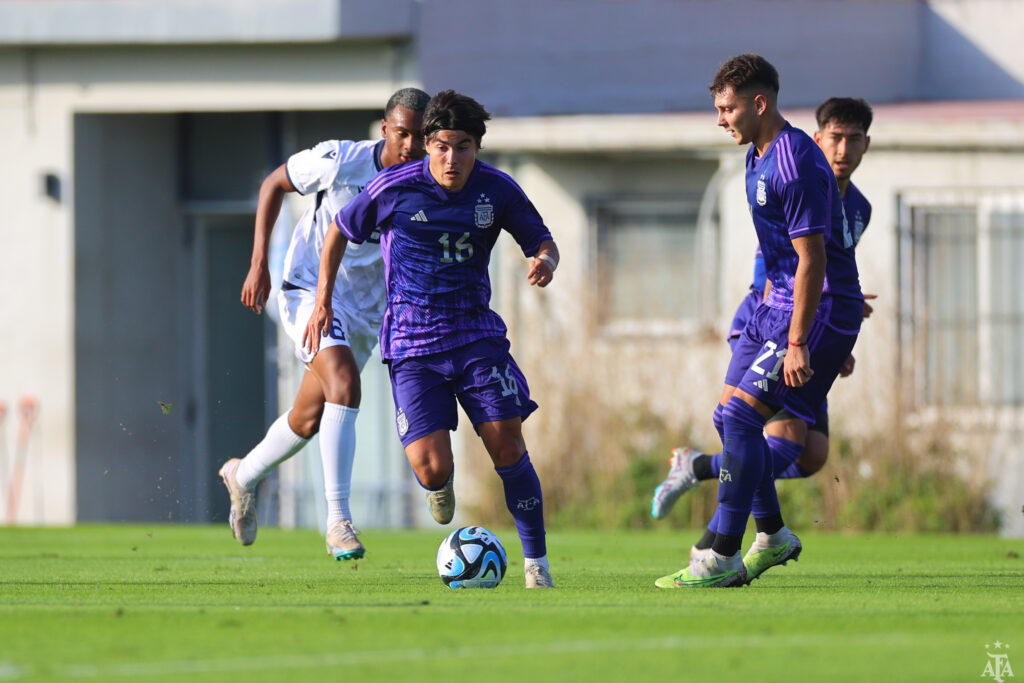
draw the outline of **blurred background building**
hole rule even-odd
[[[5,217],[0,224],[0,398],[8,409],[0,427],[0,497],[6,498],[15,462],[27,455],[15,519],[24,523],[124,520],[223,520],[228,501],[215,472],[223,459],[244,454],[293,396],[297,367],[272,321],[243,309],[238,296],[248,265],[259,182],[291,153],[325,138],[375,138],[384,102],[397,87],[453,88],[474,96],[496,115],[483,144],[486,159],[516,176],[555,233],[563,256],[556,284],[544,292],[526,287],[523,255],[506,239],[492,260],[496,307],[509,324],[513,345],[542,409],[525,427],[535,461],[590,457],[589,427],[624,406],[644,405],[670,423],[690,421],[707,444],[728,352],[723,340],[735,305],[747,290],[756,240],[743,198],[742,150],[716,126],[707,85],[721,61],[742,51],[763,53],[781,73],[780,106],[794,125],[812,130],[814,107],[829,96],[864,96],[875,108],[871,148],[854,180],[875,207],[871,224],[858,252],[864,290],[880,295],[856,349],[857,369],[831,396],[833,433],[946,432],[965,453],[964,476],[987,476],[1007,534],[1024,535],[1024,273],[1024,46],[1024,4],[1015,0],[526,0],[515,2],[448,0],[168,0],[9,0],[0,4],[0,188]],[[387,373],[373,359],[365,374],[353,503],[357,523],[367,526],[418,524],[426,512],[394,433]],[[319,463],[314,450],[292,460],[261,497],[264,519],[315,526]],[[27,439],[19,435],[18,403],[26,395],[39,402]],[[303,205],[289,202],[275,235],[284,240]]]

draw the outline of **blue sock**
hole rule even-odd
[[[723,444],[724,444],[725,434],[723,416],[724,406],[717,404],[713,416],[713,422]]]
[[[546,557],[546,548],[541,485],[528,453],[524,452],[520,460],[512,466],[494,468],[503,481],[507,507],[513,517],[522,545],[525,559]]]
[[[785,478],[794,478],[808,475],[783,476],[785,472],[792,471],[797,460],[804,450],[804,446],[795,442],[777,436],[768,436],[767,441],[771,456],[771,460],[776,479]],[[801,469],[798,465],[796,469]]]
[[[811,476],[811,474],[794,461],[794,462],[781,472],[776,475],[776,479],[803,478]]]
[[[716,479],[720,475],[721,465],[723,453],[718,453],[710,455],[710,467]]]
[[[769,469],[767,444],[762,434],[766,419],[751,406],[734,395],[725,407],[723,413],[725,428],[725,438],[719,482],[718,498],[719,507],[716,513],[719,517],[717,533],[721,536],[742,537],[752,509],[755,492],[762,488],[765,470]]]

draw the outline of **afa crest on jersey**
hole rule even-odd
[[[475,209],[475,224],[478,229],[485,229],[491,227],[494,221],[494,208],[489,199],[486,195],[481,194],[477,201]]]
[[[767,200],[766,185],[763,174],[757,181],[756,190],[756,201],[759,206],[765,206]]]

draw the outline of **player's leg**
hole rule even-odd
[[[361,397],[361,388],[358,365],[351,349],[347,344],[339,343],[322,347],[310,363],[310,372],[319,383],[324,400],[319,426],[319,444],[327,509],[326,530],[326,545],[328,553],[337,560],[358,559],[364,555],[365,549],[358,537],[358,530],[353,526],[349,502],[351,491],[351,480],[356,450],[356,425]]]
[[[245,546],[255,541],[258,526],[254,494],[257,484],[278,465],[298,452],[316,432],[324,400],[318,381],[307,371],[303,377],[297,397],[291,410],[278,417],[270,427],[261,441],[243,458],[233,458],[224,463],[219,472],[231,498],[230,525],[237,540]],[[304,363],[309,360],[301,349],[302,332],[309,313],[303,318],[304,305],[311,311],[313,298],[302,290],[278,293],[278,303],[282,326],[296,345],[296,354]]]
[[[547,557],[543,505],[543,496],[540,481],[527,451],[521,430],[521,418],[517,417],[500,421],[480,423],[477,427],[503,485],[506,505],[514,520],[524,553],[526,584],[528,588],[553,586]]]
[[[449,524],[455,513],[454,476],[454,462],[450,437],[450,430],[446,427],[426,435],[407,445],[405,451],[409,462],[420,485],[428,491],[426,498],[433,517],[440,524]]]
[[[827,394],[854,345],[857,335],[842,334],[815,320],[808,334],[807,343],[813,373],[809,381],[800,387],[786,390],[783,403],[787,410],[806,424],[815,422],[816,409],[824,406]],[[781,516],[776,519],[767,514],[771,511],[762,510],[762,514],[768,516],[769,524],[758,523],[758,534],[743,559],[750,582],[769,568],[799,557],[802,545],[798,537],[781,524]],[[770,492],[764,492],[765,500],[755,501],[755,520],[758,513],[758,506],[770,507],[770,502],[765,502],[774,492],[774,482]]]
[[[779,411],[769,422],[765,429],[771,437],[793,442],[804,442],[803,450],[793,462],[787,462],[791,454],[781,455],[781,451],[772,453],[776,479],[795,479],[810,476],[822,468],[828,459],[828,409],[826,401],[814,416],[814,425],[809,425],[786,409]]]
[[[454,463],[449,432],[457,427],[457,404],[451,382],[451,363],[445,354],[434,354],[426,356],[401,359],[388,365],[396,414],[396,429],[418,483],[427,490],[426,499],[435,520],[440,524],[450,524],[455,512],[454,475]]]
[[[527,381],[509,351],[509,342],[503,338],[477,340],[460,351],[457,368],[461,371],[458,386],[459,400],[483,441],[503,485],[506,505],[513,518],[523,547],[526,588],[547,588],[553,586],[547,558],[541,484],[526,447],[521,428],[522,421],[538,407],[530,398]]]
[[[657,519],[664,518],[682,494],[698,485],[700,481],[718,477],[721,455],[710,456],[692,447],[680,447],[672,450],[670,457],[670,467],[668,476],[656,488],[652,499],[651,516]],[[739,304],[734,315],[727,340],[731,350],[735,353],[744,329],[753,313],[761,303],[763,292],[752,287],[750,292]],[[731,394],[732,388],[727,386],[714,412],[714,422],[720,437],[724,436],[720,412]]]

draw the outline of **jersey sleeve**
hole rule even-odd
[[[525,256],[532,257],[538,252],[542,242],[553,239],[549,230],[545,225],[541,216],[532,203],[519,186],[509,178],[508,183],[509,198],[502,218],[501,223],[521,247]]]
[[[345,141],[332,140],[319,143],[315,147],[295,153],[287,160],[285,168],[289,181],[298,193],[305,195],[330,188],[338,172],[338,166],[345,153],[344,145]]]
[[[338,228],[349,241],[358,244],[365,242],[373,236],[378,226],[382,224],[391,213],[394,205],[393,193],[385,191],[373,194],[364,191],[359,194],[335,215],[334,222]]]
[[[811,158],[797,159],[797,173],[779,188],[786,225],[790,240],[813,234],[824,233],[831,220],[831,211],[829,199],[829,187],[822,170]],[[826,171],[831,174],[831,170]]]

